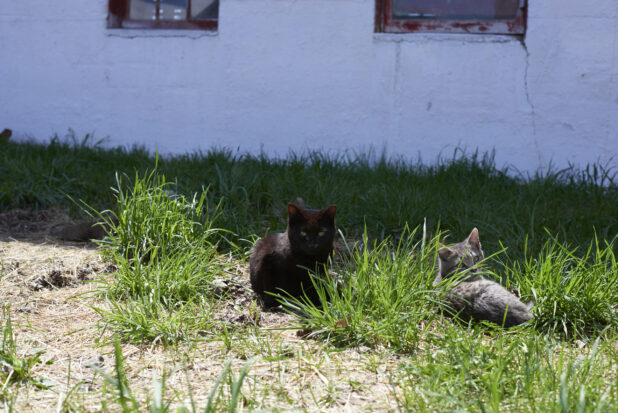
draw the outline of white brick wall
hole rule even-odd
[[[413,158],[419,155],[426,161],[433,161],[441,151],[448,156],[457,145],[484,150],[496,149],[498,164],[511,164],[524,171],[533,171],[540,166],[605,161],[618,154],[618,6],[617,0],[530,0],[526,45],[511,37],[468,35],[374,35],[373,30],[374,0],[221,0],[219,34],[106,30],[107,0],[23,0],[0,7],[0,128],[10,127],[17,138],[27,136],[43,139],[72,128],[80,135],[93,131],[98,138],[108,137],[107,145],[139,143],[163,152],[182,152],[219,146],[284,155],[291,149],[321,148],[334,151],[374,147]]]

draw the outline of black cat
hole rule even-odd
[[[319,298],[314,288],[307,268],[318,271],[322,265],[326,263],[334,248],[334,239],[336,234],[335,217],[337,207],[333,205],[321,210],[312,210],[290,203],[288,207],[288,224],[286,232],[270,234],[257,242],[252,250],[250,260],[250,276],[252,288],[259,296],[263,306],[267,308],[278,305],[278,300],[268,292],[278,293],[284,296],[288,294],[297,297],[307,296],[311,301],[318,304]]]

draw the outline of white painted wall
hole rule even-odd
[[[334,151],[386,146],[389,152],[432,162],[441,151],[448,156],[457,145],[484,150],[496,149],[498,165],[510,164],[528,172],[552,162],[557,166],[607,160],[618,154],[618,2],[614,0],[529,0],[528,30],[524,43],[507,36],[459,35],[389,35],[373,33],[374,0],[221,0],[219,34],[175,31],[131,31],[106,29],[107,0],[22,0],[9,2],[0,9],[0,128],[11,127],[16,137],[47,138],[56,133],[63,136],[70,127],[80,135],[93,131],[98,138],[108,137],[107,146],[139,143],[163,152],[176,153],[219,146],[280,155],[309,148],[321,148]]]

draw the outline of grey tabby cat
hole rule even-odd
[[[462,271],[467,270],[466,274],[461,275],[462,279],[451,288],[444,298],[445,304],[462,319],[467,320],[471,318],[478,320],[486,320],[507,327],[515,326],[528,321],[532,318],[529,307],[499,284],[484,278],[478,273],[480,269],[477,265],[484,257],[479,238],[478,230],[474,228],[468,237],[463,241],[450,247],[443,247],[438,252],[437,275],[434,281],[434,286],[446,279]]]

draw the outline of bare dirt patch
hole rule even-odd
[[[231,360],[234,371],[238,372],[250,359],[252,367],[243,387],[245,404],[253,408],[300,409],[310,411],[390,411],[396,408],[388,373],[398,364],[397,358],[387,354],[377,355],[367,349],[335,350],[323,343],[298,337],[294,316],[281,312],[261,312],[249,285],[247,264],[238,263],[233,274],[217,286],[227,298],[218,305],[213,315],[221,327],[228,329],[228,340],[222,340],[214,334],[196,343],[184,343],[175,348],[168,348],[122,344],[126,373],[133,392],[144,402],[151,392],[153,373],[160,377],[165,372],[174,372],[167,378],[168,396],[189,405],[188,381],[198,409],[203,408],[226,360]],[[93,366],[112,374],[114,364],[113,347],[108,344],[100,344],[107,334],[100,324],[100,316],[92,307],[106,308],[106,302],[94,292],[101,277],[112,277],[113,265],[102,260],[95,244],[62,242],[54,237],[59,229],[71,221],[67,211],[57,209],[36,212],[19,210],[0,213],[0,302],[9,303],[19,354],[25,355],[42,348],[41,362],[34,367],[34,376],[47,382],[50,387],[42,390],[30,384],[12,386],[10,402],[16,411],[59,411],[73,408],[86,411],[100,411],[102,400],[111,399],[111,393],[104,390],[104,380]]]

